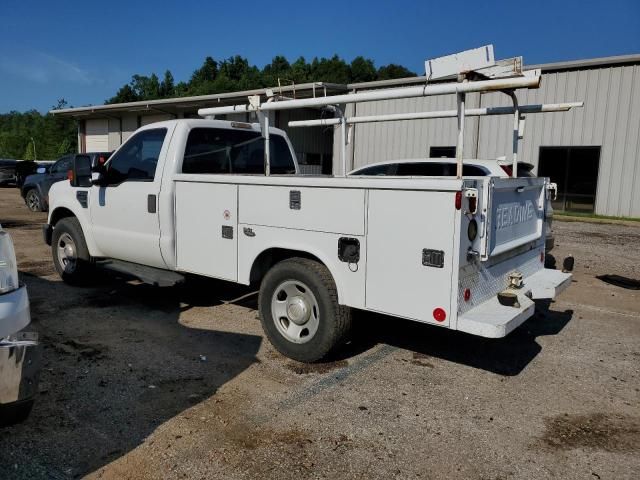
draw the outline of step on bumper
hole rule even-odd
[[[493,297],[465,313],[458,318],[457,329],[471,334],[489,338],[503,338],[533,315],[535,310],[534,299],[553,299],[570,285],[572,274],[550,269],[542,269],[529,277],[525,278],[523,287],[518,290],[518,306],[504,306],[499,303],[497,296]]]

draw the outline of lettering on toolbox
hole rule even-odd
[[[512,226],[521,223],[527,222],[533,219],[535,214],[534,204],[530,201],[525,202],[527,203],[516,203],[502,204],[497,207],[496,214],[496,227],[498,230]]]

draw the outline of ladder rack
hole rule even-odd
[[[517,177],[517,155],[523,114],[566,111],[575,107],[583,107],[583,102],[529,105],[519,105],[514,91],[526,88],[539,88],[541,81],[541,70],[522,71],[522,58],[493,61],[493,46],[487,47],[428,61],[426,70],[446,76],[453,71],[458,71],[456,82],[429,84],[430,76],[425,85],[412,87],[385,89],[303,99],[283,99],[273,96],[263,102],[259,95],[248,97],[248,103],[244,104],[200,109],[197,114],[206,118],[214,118],[218,115],[255,112],[258,116],[265,141],[265,173],[270,174],[269,129],[269,117],[265,112],[306,108],[325,108],[333,112],[337,118],[289,122],[289,127],[303,127],[341,125],[341,142],[342,172],[346,176],[346,165],[347,125],[360,123],[457,117],[458,130],[456,150],[457,177],[462,178],[464,126],[465,116],[513,115],[512,176]],[[339,105],[354,103],[444,95],[455,94],[457,98],[457,109],[453,110],[358,117],[346,117]],[[503,92],[511,98],[513,106],[465,109],[465,94],[476,92]],[[473,65],[473,70],[465,70],[466,65]],[[477,56],[486,54],[486,58]]]

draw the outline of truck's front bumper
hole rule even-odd
[[[28,401],[34,397],[37,391],[41,360],[41,350],[37,334],[23,331],[30,323],[30,315],[27,288],[23,286],[18,289],[0,296],[0,415],[2,411],[2,407]]]
[[[28,294],[25,285],[8,293],[0,294],[0,339],[7,337],[25,328],[30,322],[30,315]]]
[[[550,269],[542,269],[524,280],[523,285],[520,289],[516,290],[518,301],[516,306],[507,306],[500,304],[497,295],[491,298],[465,313],[458,318],[457,329],[475,335],[491,338],[503,338],[533,315],[535,308],[534,299],[553,299],[571,284],[572,274]]]
[[[36,395],[38,388],[38,382],[41,365],[41,350],[37,334],[30,332],[21,332],[0,341],[0,414],[3,407],[23,402],[31,401]]]

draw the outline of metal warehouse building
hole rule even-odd
[[[535,165],[539,175],[551,177],[559,186],[557,210],[592,212],[604,215],[640,217],[640,128],[640,55],[622,56],[529,66],[543,71],[541,88],[518,92],[519,103],[530,104],[584,101],[584,107],[561,113],[532,115],[527,118],[520,147],[520,158]],[[233,93],[58,110],[54,114],[73,116],[79,120],[79,143],[81,151],[103,151],[116,149],[137,127],[156,121],[172,118],[196,117],[198,108],[245,103],[248,95],[267,95],[267,89]],[[452,118],[357,124],[352,126],[347,168],[353,168],[375,162],[394,159],[455,156],[456,120]],[[288,128],[289,120],[320,118],[321,112],[310,109],[272,112],[271,124],[288,131],[304,173],[324,174],[341,173],[338,157],[340,139],[333,127]],[[511,149],[511,116],[497,117],[469,117],[465,125],[465,157],[486,158],[509,157]],[[455,95],[369,102],[346,106],[346,116],[355,116],[456,109]],[[344,85],[320,83],[284,87],[273,93],[298,98],[328,95],[382,88],[398,88],[426,83],[425,76],[404,79]],[[467,94],[467,108],[510,105],[508,97],[499,93]],[[248,117],[234,115],[233,119],[251,121]]]

